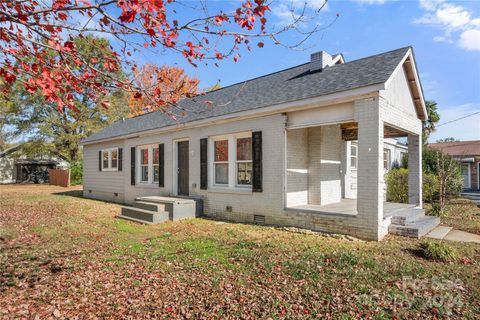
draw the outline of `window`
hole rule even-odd
[[[210,153],[212,161],[210,165],[212,169],[210,177],[210,185],[229,188],[242,187],[251,187],[252,183],[252,170],[253,166],[252,161],[252,141],[251,132],[246,133],[241,133],[212,138],[210,145]]]
[[[106,149],[102,150],[102,171],[117,171],[118,169],[118,148],[112,148],[110,149]]]
[[[383,165],[385,170],[389,170],[390,166],[390,149],[384,149],[383,154]]]
[[[158,185],[160,172],[160,159],[159,148],[158,143],[154,145],[150,145],[142,146],[138,147],[138,153],[137,157],[138,163],[138,175],[137,182],[144,184],[151,184]]]
[[[237,176],[237,185],[252,185],[252,137],[246,138],[240,138],[236,140],[236,149],[237,157],[236,161],[237,167],[236,166]]]
[[[350,151],[350,163],[351,169],[352,169],[356,170],[357,168],[358,148],[358,146],[357,142],[351,142]]]
[[[149,168],[148,157],[149,149],[147,148],[142,148],[144,149],[140,149],[140,163],[141,171],[140,169],[141,174],[140,176],[141,182],[148,182],[148,171],[149,173],[148,166]]]
[[[153,150],[153,180],[154,182],[158,182],[159,180],[159,149],[158,147],[154,147]]]
[[[113,149],[111,152],[111,168],[117,168],[118,166],[118,151],[117,149]]]
[[[228,140],[220,140],[218,141],[214,141],[214,168],[215,184],[220,185],[228,185],[229,180],[228,177],[228,159],[229,161],[228,154]]]

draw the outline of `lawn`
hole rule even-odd
[[[197,219],[151,226],[141,225],[113,218],[119,211],[119,205],[81,198],[81,191],[54,187],[29,185],[25,186],[1,186],[0,213],[0,318],[21,318],[42,319],[46,318],[155,319],[197,318],[290,319],[346,319],[367,318],[380,319],[405,318],[473,318],[480,313],[480,246],[476,244],[449,243],[458,253],[458,258],[449,263],[431,261],[421,257],[418,240],[389,236],[381,243],[357,241],[318,235],[294,233],[269,227],[224,223],[203,219]]]
[[[473,233],[480,235],[480,208],[473,202],[467,199],[458,198],[454,199],[450,199],[448,202],[444,211],[441,215],[442,223],[457,229]]]

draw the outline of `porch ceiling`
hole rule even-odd
[[[346,141],[358,140],[358,123],[354,122],[350,122],[352,123],[346,123],[341,125],[342,133],[342,139]],[[387,138],[392,138],[405,137],[409,134],[399,129],[386,125],[384,127],[384,137]]]

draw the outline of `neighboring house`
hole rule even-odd
[[[402,159],[408,155],[408,146],[400,142],[396,139],[390,138],[384,138],[383,157],[383,163],[384,173],[387,173],[391,169],[400,167],[402,164]],[[358,141],[347,141],[345,147],[349,149],[350,161],[346,169],[346,173],[344,177],[345,187],[344,198],[351,199],[357,199],[357,193],[358,184],[357,179],[357,173]],[[384,193],[384,199],[386,199],[386,193]],[[384,190],[387,188],[384,185]]]
[[[480,140],[476,140],[474,141],[460,141],[440,143],[435,143],[429,144],[429,146],[452,156],[461,163],[461,169],[464,182],[464,189],[480,190]]]
[[[49,154],[40,154],[34,157],[27,157],[22,151],[22,143],[4,150],[0,154],[0,184],[11,183],[17,183],[31,181],[32,173],[35,172],[43,172],[49,169],[62,168],[69,168],[69,163],[63,159],[57,156]]]
[[[294,226],[316,230],[350,234],[367,239],[381,240],[389,231],[419,236],[426,231],[393,216],[394,208],[422,214],[421,162],[421,145],[422,123],[427,117],[422,91],[412,49],[407,47],[345,63],[342,55],[330,55],[323,51],[311,55],[311,61],[301,65],[209,92],[196,98],[183,100],[172,111],[185,111],[186,115],[175,120],[165,113],[155,112],[117,122],[83,140],[84,160],[84,196],[130,204],[142,196],[179,196],[203,199],[204,215],[239,222],[257,222],[280,226]],[[385,172],[384,155],[391,149],[386,141],[398,137],[408,137],[409,189],[409,205],[384,203],[384,176]],[[424,217],[425,226],[438,225],[438,218]]]

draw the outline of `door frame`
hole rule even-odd
[[[467,166],[468,172],[467,187],[463,189],[471,189],[471,164],[469,162],[465,162],[461,164],[462,166],[466,165]],[[462,175],[463,177],[463,174]]]
[[[176,196],[178,195],[178,142],[182,142],[187,141],[189,142],[189,149],[190,147],[190,139],[187,137],[183,138],[175,139],[173,141],[172,150],[173,162],[172,160],[173,166],[172,175],[172,194]],[[190,160],[189,163],[190,165]]]

